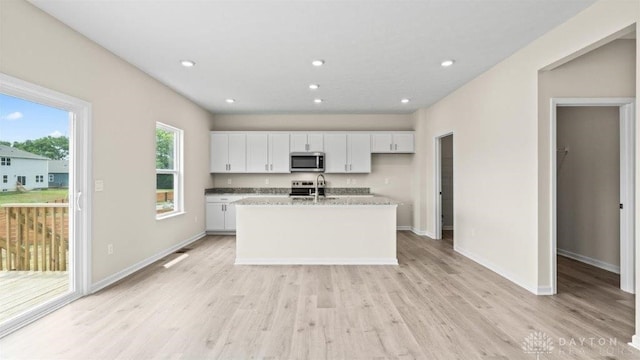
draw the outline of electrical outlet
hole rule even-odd
[[[385,178],[384,181],[385,184],[389,184],[389,178]]]
[[[199,217],[195,216],[194,221],[196,224],[198,222],[198,218]]]
[[[269,185],[269,178],[265,178],[265,185]]]
[[[96,192],[100,192],[104,190],[104,181],[102,180],[95,180],[95,184],[94,188]]]
[[[227,181],[227,184],[230,185],[232,184],[232,180],[230,177]]]
[[[114,248],[113,244],[108,244],[107,249],[107,251],[108,255],[112,255],[114,252]]]

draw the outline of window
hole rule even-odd
[[[55,181],[55,175],[53,174],[49,174],[48,177],[48,182],[52,183],[53,182]]]
[[[183,176],[182,161],[182,149],[183,131],[179,129],[160,123],[156,123],[156,217],[161,218],[180,213],[183,211],[182,195],[182,180]]]
[[[8,175],[3,175],[3,177],[2,182],[4,183],[8,183]]]
[[[1,157],[0,160],[0,165],[3,166],[10,166],[11,164],[11,158],[5,157]]]
[[[42,175],[36,175],[35,180],[36,183],[43,183],[44,181],[44,176]]]

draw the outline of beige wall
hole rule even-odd
[[[548,266],[541,259],[550,259],[548,220],[551,204],[548,192],[549,176],[549,114],[538,107],[538,72],[545,67],[571,55],[637,22],[640,18],[640,1],[600,1],[555,29],[549,32],[429,108],[419,110],[417,127],[424,154],[418,156],[418,188],[427,189],[422,201],[419,223],[428,233],[434,230],[434,215],[433,152],[435,137],[454,131],[454,168],[456,249],[482,263],[533,292],[548,290],[549,282]],[[638,83],[637,77],[633,75],[628,78]]]
[[[614,266],[620,266],[620,124],[618,107],[560,107],[557,111],[557,146],[559,150],[557,154],[557,243],[558,251],[563,250],[599,261]]]
[[[145,74],[23,0],[2,0],[0,4],[0,72],[91,102],[92,108],[93,179],[104,179],[104,191],[95,193],[93,199],[93,230],[91,235],[92,257],[92,278],[95,283],[130,266],[204,231],[204,215],[203,190],[212,184],[208,172],[208,132],[211,118],[210,114]],[[159,221],[155,219],[155,121],[160,121],[183,129],[185,133],[185,215]],[[114,244],[114,254],[108,257],[106,248],[109,243]]]
[[[409,114],[403,115],[392,114],[376,115],[369,114],[333,115],[297,115],[287,114],[285,115],[214,115],[212,130],[263,131],[290,130],[328,131],[389,130],[413,130],[414,126],[413,116]],[[414,178],[412,177],[415,154],[373,154],[372,159],[372,172],[368,174],[325,174],[329,187],[369,187],[373,193],[393,198],[402,202],[398,207],[397,226],[413,226],[413,188]],[[211,174],[215,187],[289,187],[292,179],[311,179],[316,177],[311,174]],[[227,185],[230,178],[233,185]],[[388,178],[388,184],[384,183]],[[268,178],[269,184],[265,183]]]
[[[541,71],[538,78],[539,110],[540,117],[539,124],[539,157],[540,161],[539,176],[539,229],[540,233],[539,254],[549,254],[551,249],[550,226],[549,220],[550,204],[546,204],[544,200],[550,198],[550,167],[549,163],[550,137],[550,106],[551,98],[558,97],[634,97],[636,92],[636,47],[635,40],[616,40],[593,50],[567,63],[549,71]],[[549,256],[539,256],[539,282],[541,286],[547,286],[551,284],[551,278]]]

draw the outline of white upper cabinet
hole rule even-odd
[[[369,134],[361,133],[324,133],[324,139],[325,161],[325,173],[367,173],[371,172],[371,140]]]
[[[211,173],[229,173],[246,172],[246,134],[242,133],[234,134],[212,132],[211,135],[210,157]]]
[[[323,143],[323,133],[310,133],[296,132],[290,134],[290,152],[321,152],[324,150]]]
[[[269,172],[276,173],[289,173],[289,133],[255,133],[247,132],[247,173],[265,173]]]
[[[247,133],[246,151],[247,161],[247,172],[254,173],[267,172],[269,163],[268,156],[268,133]]]
[[[325,173],[343,173],[347,172],[348,163],[347,156],[347,134],[324,134],[325,164]]]
[[[406,132],[375,132],[371,134],[371,153],[415,153],[414,135],[414,131],[408,131]]]
[[[371,173],[371,139],[370,134],[355,134],[348,134],[348,151],[349,165],[348,172],[357,173]]]
[[[289,133],[271,133],[269,136],[269,172],[280,173],[290,173],[290,168],[289,162],[290,160],[290,144]]]

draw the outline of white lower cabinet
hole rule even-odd
[[[206,196],[206,231],[210,232],[227,231],[235,231],[236,227],[236,209],[232,202],[242,199],[247,196]]]

